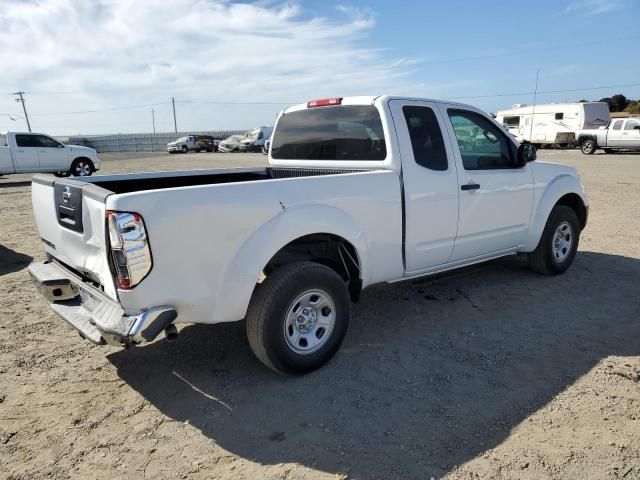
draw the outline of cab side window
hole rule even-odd
[[[57,148],[61,145],[58,142],[49,137],[42,135],[37,135],[35,136],[34,137],[34,144],[38,144],[36,146],[43,148]]]
[[[438,171],[447,171],[448,165],[446,151],[440,126],[432,109],[428,107],[416,106],[404,106],[403,111],[409,132],[415,161],[419,165],[428,169]]]
[[[38,147],[41,145],[35,139],[35,135],[21,135],[19,134],[15,136],[17,146],[22,148],[27,147]]]
[[[638,128],[640,128],[640,122],[635,120],[627,120],[625,125],[624,130],[632,130]]]
[[[467,111],[449,109],[449,115],[456,137],[462,158],[464,169],[469,170],[482,170],[518,168],[515,161],[515,148],[498,127],[481,115]]]
[[[615,130],[619,130],[621,129],[623,124],[623,120],[617,120],[613,125],[612,129]]]

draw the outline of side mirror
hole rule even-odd
[[[517,167],[524,167],[528,162],[536,160],[537,156],[536,148],[530,144],[521,144],[518,149],[517,162]]]
[[[632,127],[635,129],[633,130],[639,130],[640,132],[640,125]]]

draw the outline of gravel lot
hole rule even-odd
[[[0,477],[13,479],[72,478],[219,478],[328,479],[345,478],[468,478],[568,479],[640,478],[640,271],[640,154],[583,156],[576,151],[540,151],[538,157],[578,167],[591,197],[591,213],[574,266],[563,276],[548,278],[528,272],[521,257],[508,258],[447,277],[370,288],[353,308],[353,320],[342,350],[328,366],[301,379],[278,376],[260,365],[248,347],[242,323],[183,327],[176,342],[159,341],[130,350],[90,346],[54,315],[30,283],[26,269],[31,260],[43,257],[31,211],[29,175],[0,177]],[[263,155],[219,154],[104,154],[101,173],[192,168],[263,165]]]

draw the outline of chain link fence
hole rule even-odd
[[[151,133],[129,134],[103,135],[81,136],[69,136],[69,144],[81,145],[93,148],[98,152],[147,152],[166,151],[168,143],[185,136],[192,135],[210,135],[219,140],[223,140],[232,135],[240,134],[244,134],[247,130],[235,130],[231,131],[207,131],[193,132],[195,131],[172,133]]]

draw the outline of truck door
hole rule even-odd
[[[40,170],[50,172],[66,171],[70,169],[69,160],[69,153],[65,147],[57,141],[45,135],[34,135],[34,142],[37,142],[39,146],[38,151]]]
[[[640,149],[640,121],[633,119],[626,119],[622,132],[623,139],[621,145],[622,146],[627,148]]]
[[[623,126],[624,120],[620,119],[613,122],[611,126],[606,133],[607,141],[606,140],[607,146],[621,146],[624,142],[624,138],[623,131],[624,133]]]
[[[516,146],[497,125],[482,114],[450,105],[440,104],[441,113],[448,118],[447,127],[455,144],[454,148],[457,162],[460,199],[460,215],[457,235],[451,261],[456,261],[493,254],[516,247],[522,243],[530,222],[533,200],[533,178],[531,165],[518,168],[515,163],[517,152]]]
[[[397,133],[402,164],[402,176],[404,189],[405,221],[405,254],[406,272],[410,273],[447,263],[453,251],[458,225],[458,184],[456,166],[451,144],[440,113],[434,103],[420,101],[390,100],[389,105]]]
[[[32,172],[39,171],[39,162],[38,151],[39,143],[35,139],[35,135],[21,134],[15,134],[15,141],[16,145],[14,151],[14,155],[16,172]]]

